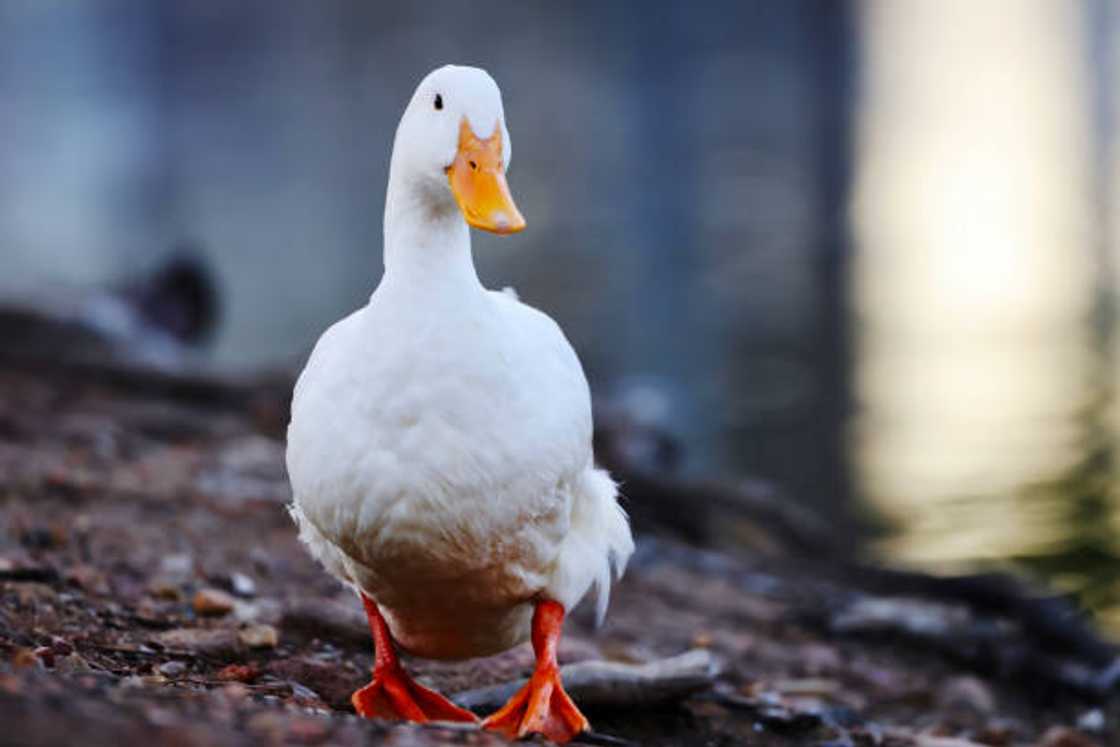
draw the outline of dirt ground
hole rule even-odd
[[[7,365],[0,368],[0,724],[0,745],[501,744],[501,738],[473,730],[367,722],[352,715],[347,696],[367,679],[372,655],[357,601],[316,566],[301,548],[284,506],[289,497],[283,463],[283,397],[173,385],[149,386],[79,368],[51,370]],[[830,555],[743,543],[700,546],[673,533],[671,517],[711,510],[703,491],[675,509],[645,503],[639,479],[629,505],[639,531],[639,551],[616,591],[605,626],[593,631],[586,610],[572,617],[560,654],[565,663],[591,659],[643,663],[699,648],[710,652],[719,669],[708,686],[659,702],[620,702],[586,709],[596,730],[583,743],[612,745],[787,745],[964,747],[969,744],[1068,747],[1120,745],[1120,658],[1063,606],[994,578],[945,583],[911,575],[861,570]],[[493,658],[459,663],[407,662],[427,682],[451,695],[526,676],[532,657],[524,647]],[[764,522],[737,536],[769,536]]]

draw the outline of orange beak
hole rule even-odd
[[[497,123],[493,134],[485,140],[479,139],[472,130],[465,116],[460,123],[458,151],[455,159],[447,171],[450,188],[467,222],[474,227],[500,234],[508,234],[522,231],[526,224],[509,191],[502,159],[502,127]]]

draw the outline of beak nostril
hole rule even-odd
[[[474,160],[470,160],[472,161],[469,161],[469,165],[472,170],[477,170],[477,164]]]

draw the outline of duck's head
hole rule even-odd
[[[506,127],[500,91],[490,74],[479,68],[448,65],[435,70],[420,83],[402,117],[395,139],[392,168],[394,174],[419,188],[423,199],[432,201],[435,208],[457,206],[470,226],[502,234],[518,232],[525,227],[525,221],[512,199],[505,175],[511,156],[510,138]]]

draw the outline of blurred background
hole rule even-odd
[[[1076,597],[1120,632],[1120,505],[1117,498],[1115,292],[1120,281],[1119,6],[1114,0],[864,0],[677,3],[316,2],[150,3],[139,0],[0,0],[0,300],[10,310],[33,309],[127,336],[136,330],[103,290],[123,287],[146,304],[139,280],[178,260],[206,279],[187,293],[217,300],[215,324],[182,321],[174,344],[152,338],[140,356],[159,365],[227,372],[296,371],[325,326],[365,302],[380,277],[382,208],[393,132],[412,89],[430,69],[448,62],[485,66],[501,85],[515,154],[509,181],[530,227],[514,238],[474,234],[476,264],[490,287],[510,286],[561,323],[585,362],[599,405],[662,430],[681,444],[685,474],[762,478],[827,519],[865,557],[942,573],[991,568],[1018,569]]]

